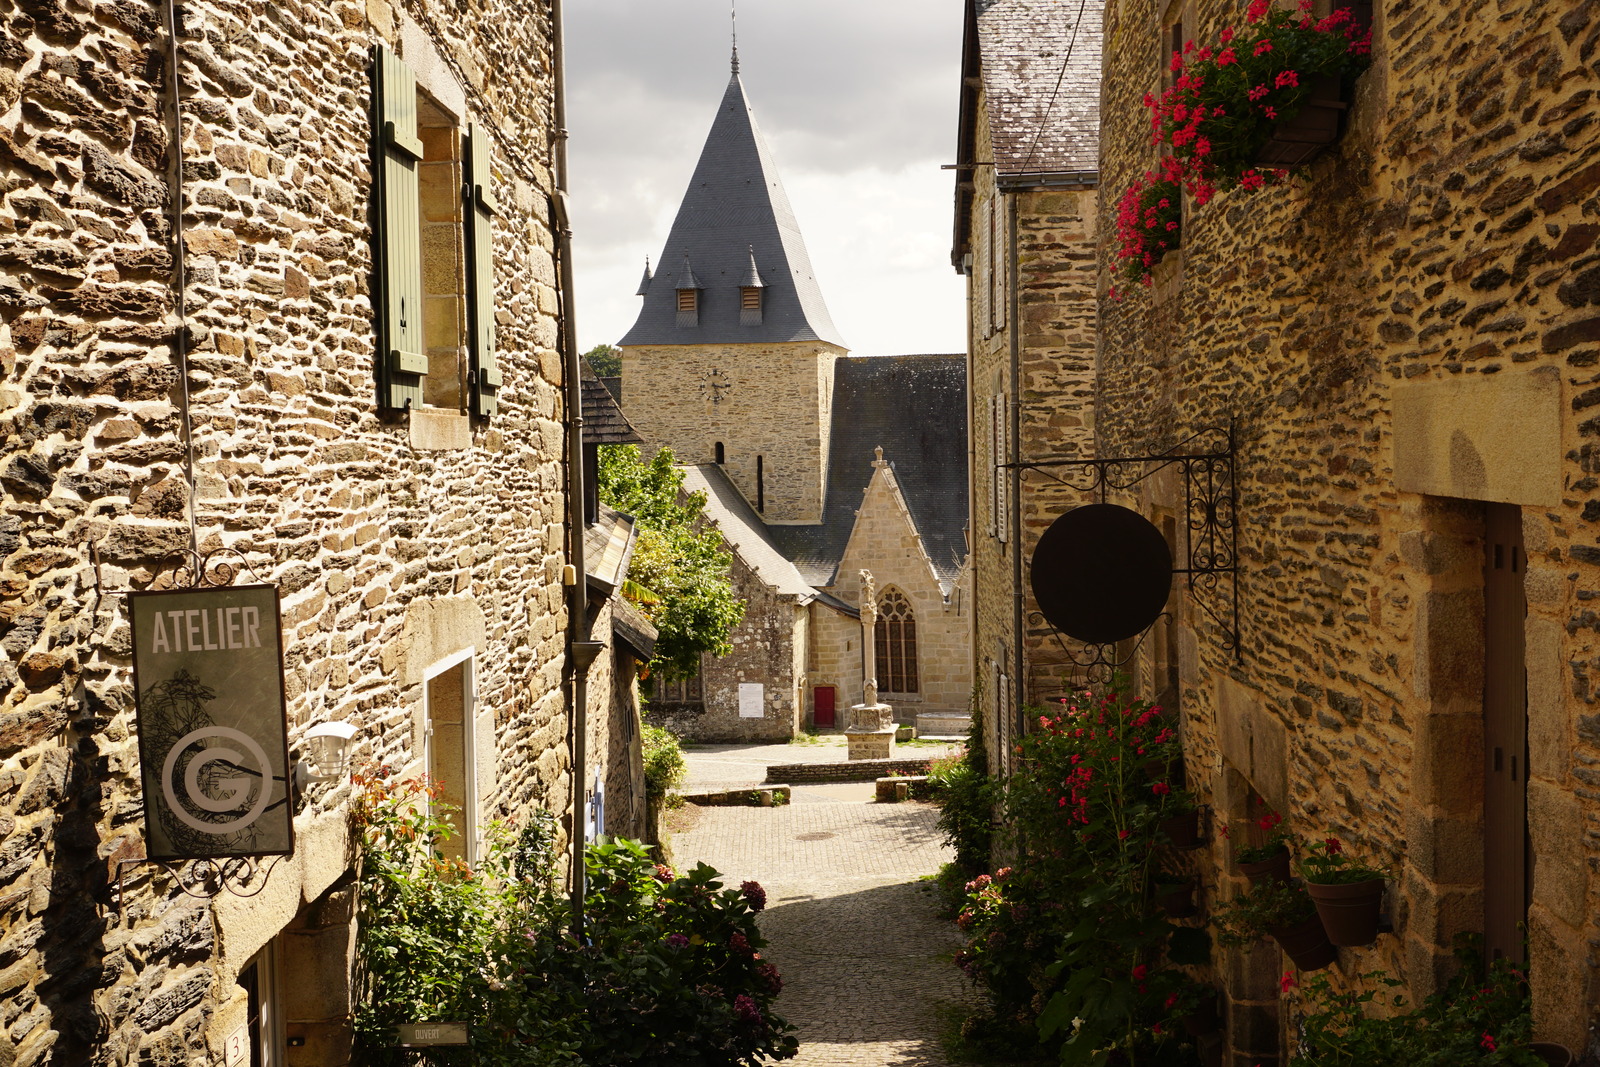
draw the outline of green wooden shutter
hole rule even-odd
[[[498,208],[491,191],[491,150],[487,134],[482,125],[474,123],[468,127],[466,161],[468,180],[465,184],[467,223],[468,304],[471,363],[470,386],[471,412],[478,416],[487,417],[497,414],[497,396],[502,379],[497,367],[492,219]]]
[[[374,216],[376,275],[379,404],[391,408],[420,407],[423,401],[422,379],[428,368],[423,332],[419,202],[417,166],[423,156],[423,147],[417,136],[416,88],[413,75],[392,51],[380,44],[374,47],[374,180],[378,204]]]

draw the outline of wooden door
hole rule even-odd
[[[1526,791],[1527,759],[1527,694],[1525,664],[1525,559],[1519,506],[1493,503],[1486,505],[1484,726],[1485,732],[1485,855],[1484,878],[1485,946],[1489,959],[1504,957],[1525,963],[1523,924],[1527,918],[1530,873]]]
[[[816,728],[833,727],[836,723],[836,689],[832,686],[815,686],[814,691],[814,712],[813,723]]]

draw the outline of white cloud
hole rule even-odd
[[[759,123],[779,166],[833,318],[855,353],[960,352],[965,345],[962,285],[949,264],[954,175],[938,167],[954,160],[962,4],[957,0],[806,0],[745,0],[739,9],[741,75]],[[621,337],[638,313],[634,295],[645,255],[658,256],[728,79],[728,8],[715,0],[568,0],[566,20],[578,327],[583,348]]]

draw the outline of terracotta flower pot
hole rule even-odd
[[[1337,946],[1357,946],[1369,944],[1376,940],[1379,915],[1383,898],[1384,882],[1380,877],[1360,882],[1337,884],[1307,884],[1306,888],[1316,907],[1330,942]]]
[[[1173,847],[1180,849],[1196,848],[1199,844],[1199,810],[1192,810],[1160,820],[1159,829],[1167,838]]]
[[[1296,926],[1274,927],[1267,930],[1300,971],[1314,971],[1330,965],[1336,957],[1336,950],[1330,942],[1319,916],[1313,916]]]
[[[1198,909],[1194,899],[1195,883],[1190,880],[1180,883],[1159,886],[1156,893],[1156,901],[1169,918],[1186,918],[1195,914]]]
[[[1554,1067],[1570,1067],[1574,1062],[1574,1054],[1563,1045],[1545,1042],[1534,1042],[1531,1046],[1531,1051],[1545,1063]]]
[[[1270,881],[1286,884],[1291,880],[1290,854],[1286,848],[1281,849],[1268,859],[1252,863],[1237,862],[1238,870],[1246,876],[1253,887]]]
[[[1340,137],[1348,104],[1343,98],[1343,85],[1338,77],[1320,77],[1309,81],[1309,95],[1300,111],[1276,123],[1271,136],[1254,159],[1258,166],[1270,168],[1292,167],[1309,162]]]

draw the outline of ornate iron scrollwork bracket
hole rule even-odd
[[[1130,489],[1165,468],[1177,466],[1184,478],[1185,508],[1183,551],[1172,573],[1185,575],[1191,600],[1220,628],[1223,649],[1242,659],[1238,581],[1238,531],[1234,434],[1231,426],[1201,429],[1163,452],[1133,457],[1028,461],[1004,465],[1017,470],[1035,472],[1107,504],[1110,493]],[[1150,630],[1129,641],[1107,645],[1069,643],[1038,611],[1029,615],[1030,626],[1048,630],[1069,662],[1089,678],[1103,680],[1133,659]]]
[[[171,863],[142,857],[117,861],[117,910],[123,910],[125,898],[124,874],[128,867],[143,865],[157,866],[171,876],[178,890],[192,899],[206,900],[213,899],[225,893],[242,898],[254,897],[264,890],[271,875],[284,857],[275,856],[270,864],[262,866],[256,857],[233,856],[217,858],[200,858],[189,861],[183,867],[174,867]]]

